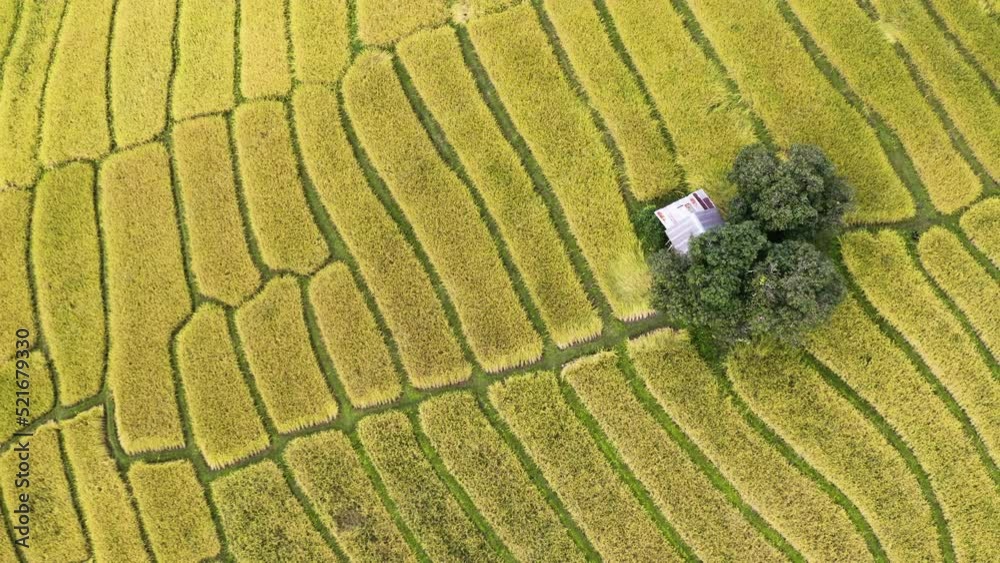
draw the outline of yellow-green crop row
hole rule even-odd
[[[302,180],[299,176],[284,104],[276,101],[263,101],[240,105],[235,111],[235,142],[242,182],[251,225],[257,236],[264,261],[273,268],[293,271],[300,274],[312,274],[329,256],[329,251],[319,229],[315,224],[305,196]]]
[[[179,460],[165,463],[138,462],[129,467],[128,478],[134,493],[140,515],[148,534],[152,550],[158,561],[182,562],[187,561],[199,561],[219,554],[221,547],[204,492],[190,461]]]
[[[481,16],[485,14],[502,10],[516,3],[521,0],[456,0],[451,2],[452,20],[460,24],[466,23],[470,20]]]
[[[376,563],[388,561],[417,561],[415,557],[384,506],[346,436],[334,429],[323,433],[297,438],[289,443],[284,450],[283,456],[295,480],[309,499],[322,522],[333,534],[338,544],[352,560]]]
[[[54,386],[49,365],[41,349],[37,348],[29,351],[27,355],[21,354],[19,358],[13,358],[0,364],[6,376],[0,379],[0,394],[9,398],[11,405],[9,415],[0,419],[0,440],[5,441],[15,433],[22,431],[22,425],[17,424],[14,409],[25,408],[25,403],[14,404],[19,392],[28,391],[28,405],[30,416],[26,417],[31,422],[49,412],[54,406]],[[17,381],[29,381],[29,389],[22,389]],[[22,364],[18,365],[18,361],[26,361],[28,365]],[[16,373],[20,370],[21,374]]]
[[[321,86],[310,85],[295,89],[293,102],[297,134],[302,147],[306,170],[315,185],[323,204],[355,259],[397,345],[403,366],[415,388],[430,388],[467,380],[471,367],[465,360],[425,271],[397,226],[371,190],[356,160],[338,116],[339,106],[334,92]]]
[[[919,255],[922,263],[935,281],[967,317],[984,343],[994,356],[1000,355],[1000,282],[992,277],[967,251],[956,235],[941,227],[933,227],[922,235],[918,244]]]
[[[0,0],[0,52],[6,56],[9,45],[16,29],[17,18],[21,3],[21,0]],[[4,58],[0,58],[0,74],[2,71],[5,60]]]
[[[559,562],[582,561],[583,557],[566,530],[533,483],[513,452],[479,409],[472,395],[465,393],[450,393],[420,404],[420,420],[431,442],[447,468],[461,484],[477,507],[517,558],[524,561],[548,561]]]
[[[992,10],[988,7],[991,0],[986,0],[979,2],[970,2],[963,0],[933,0],[931,3],[947,25],[949,31],[955,34],[976,59],[977,63],[996,85],[1000,78],[1000,45],[995,38],[1000,32],[997,7],[993,5]]]
[[[879,433],[873,425],[831,386],[825,383],[815,369],[804,364],[795,351],[776,347],[768,349],[762,346],[757,349],[740,349],[731,354],[726,366],[735,388],[746,400],[749,406],[818,470],[843,490],[870,522],[890,560],[911,561],[929,561],[942,557],[930,508],[923,497],[915,475],[909,472],[904,460]]]
[[[669,6],[658,0],[605,0],[608,11],[627,51],[641,75],[676,145],[677,159],[692,186],[706,188],[719,203],[728,202],[732,195],[725,176],[741,146],[754,142],[755,137],[748,114],[728,92],[722,70],[706,56],[693,40],[684,20]]]
[[[177,44],[177,66],[172,86],[173,90],[171,113],[174,119],[179,120],[201,114],[229,110],[234,106],[236,0],[186,0],[180,3]]]
[[[270,459],[236,470],[211,482],[210,491],[219,513],[229,549],[238,560],[253,561],[333,561],[334,556],[318,531],[314,528],[305,511],[294,496],[278,466]]]
[[[992,178],[1000,177],[1000,111],[994,95],[972,67],[968,65],[956,46],[940,30],[925,9],[922,2],[912,2],[908,0],[870,0],[881,18],[882,26],[892,42],[900,42],[914,62],[917,70],[940,100],[944,108]]]
[[[243,377],[229,332],[225,311],[219,305],[201,305],[177,336],[177,362],[186,400],[194,441],[209,467],[217,469],[230,465],[262,450],[269,445],[269,437],[256,412],[252,396]]]
[[[34,436],[27,439],[28,453],[24,454],[19,448],[19,444],[16,440],[0,461],[0,466],[9,478],[4,480],[3,495],[9,523],[17,538],[27,534],[28,549],[19,550],[26,561],[84,561],[90,556],[88,545],[73,503],[70,485],[67,480],[60,451],[58,433],[55,423],[49,422],[34,431]],[[22,460],[20,455],[25,455],[31,469],[23,471],[18,467]],[[18,497],[24,493],[28,493],[30,503],[22,503]],[[23,483],[17,483],[22,479],[14,477],[20,473],[27,473]]]
[[[75,163],[45,173],[35,188],[31,241],[36,290],[41,327],[45,334],[49,352],[59,374],[59,395],[61,404],[71,405],[98,393],[103,383],[103,372],[106,349],[101,274],[101,259],[95,208],[95,172],[91,164]]]
[[[410,0],[404,3],[396,0],[357,0],[357,22],[360,39],[366,43],[378,45],[388,45],[421,28],[436,27],[446,22],[449,17],[449,2],[445,0]]]
[[[83,519],[95,560],[140,562],[150,560],[142,539],[137,516],[131,504],[128,489],[108,448],[104,408],[99,406],[83,412],[71,419],[60,423],[60,431],[63,438],[68,465],[72,473]]]
[[[900,235],[891,231],[881,231],[876,234],[858,231],[842,237],[843,260],[869,300],[889,322],[902,333],[968,414],[993,456],[1000,456],[1000,386],[975,345],[973,337],[967,333],[957,318],[935,294],[926,278],[919,272]]]
[[[747,423],[684,333],[665,329],[631,341],[629,350],[637,371],[659,403],[736,488],[747,502],[808,560],[866,560],[870,558],[864,542],[844,511],[814,483],[796,469],[759,433]]]
[[[111,134],[108,128],[106,97],[106,74],[108,46],[114,0],[101,0],[89,2],[68,2],[45,92],[40,159],[47,165],[78,158],[98,158],[110,150]]]
[[[400,513],[412,530],[431,559],[461,561],[498,561],[499,557],[492,552],[483,535],[473,524],[460,505],[437,475],[421,449],[408,418],[402,412],[391,412],[364,418],[358,425],[358,434]]]
[[[645,316],[651,312],[649,298],[650,276],[618,186],[613,161],[587,107],[577,96],[563,75],[530,2],[501,13],[484,16],[471,22],[468,29],[479,55],[515,125],[540,165],[560,202],[571,230],[594,273],[596,280],[618,318],[630,320]]]
[[[129,146],[149,141],[162,132],[166,122],[169,81],[173,65],[173,33],[177,4],[176,0],[120,0],[115,4],[110,57],[110,94],[112,119],[115,140],[119,146]]]
[[[568,381],[639,480],[644,483],[655,503],[700,558],[707,561],[743,560],[761,562],[782,560],[782,556],[759,534],[713,485],[695,464],[645,409],[629,388],[625,378],[616,365],[616,356],[611,352],[605,352],[567,364],[561,375]]]
[[[172,146],[187,232],[190,242],[191,265],[199,293],[219,299],[235,307],[251,295],[260,285],[261,277],[251,257],[240,211],[229,145],[229,134],[224,116],[210,116],[177,123],[172,130]]]
[[[533,362],[542,355],[542,343],[520,303],[494,243],[467,188],[439,156],[406,97],[388,54],[375,52],[362,55],[348,71],[343,83],[345,104],[362,144],[415,231],[453,301],[471,349],[487,372],[496,372]]]
[[[446,26],[436,30],[416,34],[398,44],[399,54],[428,108],[442,128],[489,208],[552,337],[557,346],[564,347],[592,338],[600,332],[602,324],[573,269],[547,209],[520,163],[516,154],[501,134],[494,117],[478,92],[473,76],[466,66],[454,31]]]
[[[0,89],[0,187],[28,186],[35,181],[40,167],[34,155],[41,126],[40,119],[42,96],[51,54],[56,42],[56,38],[66,0],[22,0],[20,22],[12,38],[10,48],[3,62],[3,80]]]
[[[342,263],[334,263],[317,273],[309,283],[309,300],[316,314],[317,321],[327,350],[350,401],[354,406],[362,408],[391,402],[401,396],[402,388],[400,380],[394,369],[389,351],[376,323],[346,265]]]
[[[996,266],[1000,268],[1000,197],[992,197],[976,204],[963,214],[960,220],[960,224],[970,241],[985,254]]]
[[[313,0],[290,0],[289,10],[291,38],[294,56],[294,70],[296,78],[303,82],[323,82],[332,83],[338,80],[350,60],[348,9],[347,0],[333,0],[326,2],[317,2]]]
[[[559,42],[565,50],[574,71],[595,107],[602,115],[622,154],[631,190],[639,200],[647,200],[662,196],[679,185],[680,175],[673,153],[660,132],[637,81],[615,51],[604,29],[596,8],[592,3],[573,0],[545,0],[544,8],[557,33]]]
[[[292,87],[291,69],[289,63],[289,46],[286,31],[286,0],[239,0],[238,59],[240,67],[239,76],[239,85],[242,95],[247,98],[255,98],[286,95]]]
[[[823,148],[840,173],[855,187],[855,208],[848,213],[848,222],[889,222],[912,217],[916,210],[909,193],[896,175],[874,132],[863,118],[832,85],[814,63],[791,28],[782,17],[777,4],[768,0],[752,0],[743,4],[739,11],[723,0],[691,0],[689,4],[700,22],[705,34],[746,96],[753,100],[753,107],[761,116],[777,144],[787,146],[796,143],[814,144]]]
[[[338,407],[311,348],[309,334],[306,326],[299,284],[293,276],[283,276],[271,280],[258,295],[244,305],[236,312],[235,321],[239,336],[245,350],[246,358],[265,406],[278,431],[284,433],[327,422],[336,416]]]
[[[114,413],[123,448],[129,453],[182,447],[184,443],[170,361],[170,338],[175,329],[191,311],[191,300],[186,281],[167,153],[161,144],[154,143],[112,155],[103,162],[99,174],[99,207],[105,248],[110,346],[108,361],[108,381],[116,403]]]
[[[995,538],[1000,536],[1000,496],[988,469],[981,462],[975,446],[957,417],[950,413],[932,386],[920,375],[906,356],[866,315],[856,300],[850,297],[836,310],[830,320],[809,337],[808,348],[821,361],[836,372],[848,385],[875,408],[908,444],[929,476],[947,522],[958,560],[975,561],[988,559],[995,550]]]
[[[541,372],[517,376],[490,386],[489,397],[546,478],[551,487],[603,557],[612,560],[680,560],[680,555],[662,534],[617,473],[611,467],[585,428],[562,397],[555,374]]]
[[[27,329],[30,333],[28,340],[32,348],[37,338],[36,321],[32,306],[31,288],[29,284],[27,259],[30,217],[32,212],[31,192],[19,190],[0,191],[0,216],[5,218],[0,224],[0,270],[4,272],[3,283],[0,283],[0,310],[5,311],[0,317],[0,334],[13,335],[20,329]],[[7,350],[0,357],[5,359],[13,356],[13,351]]]
[[[898,135],[928,191],[933,204],[944,213],[951,213],[972,202],[981,193],[981,184],[969,166],[952,146],[946,130],[911,77],[909,71],[877,25],[851,0],[836,0],[828,2],[814,2],[806,0],[790,0],[791,6],[825,54],[849,82],[851,87],[877,112]]]

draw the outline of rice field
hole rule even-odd
[[[0,561],[997,561],[1000,548],[1000,232],[998,60],[1000,31],[996,2],[949,0],[754,0],[735,6],[720,0],[182,0],[0,0],[0,368],[0,402]],[[735,190],[725,175],[741,146],[818,143],[856,190],[845,233],[824,245],[841,263],[849,296],[797,349],[739,347],[723,358],[697,334],[672,326],[650,306],[650,276],[640,241],[643,209],[704,187],[724,209]],[[30,477],[20,455],[30,441]]]

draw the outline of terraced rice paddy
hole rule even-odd
[[[219,0],[0,0],[0,406],[0,561],[949,561],[1000,561],[1000,104],[997,93],[1000,35],[995,2],[951,0],[755,0],[734,6],[720,0]],[[734,192],[724,175],[739,148],[754,142],[819,144],[857,190],[846,233],[828,245],[843,265],[849,296],[797,351],[774,347],[717,355],[653,311],[637,226],[642,208],[703,186],[724,207]],[[31,548],[20,547],[19,447],[31,441]],[[9,412],[27,384],[31,412]]]

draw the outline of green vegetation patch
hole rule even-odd
[[[172,86],[173,90],[171,113],[174,119],[182,119],[201,114],[229,110],[234,106],[236,0],[184,0],[179,9],[177,66]]]
[[[412,561],[416,560],[383,504],[346,436],[336,430],[294,439],[285,449],[283,455],[296,481],[309,498],[324,524],[332,532],[340,546],[352,560],[376,563],[387,561]]]
[[[435,27],[445,23],[449,19],[448,0],[410,0],[406,2],[399,2],[395,0],[357,0],[357,19],[358,29],[361,40],[368,44],[385,45],[392,43],[421,28]]]
[[[352,404],[361,408],[387,403],[396,399],[402,394],[402,385],[395,371],[389,351],[376,323],[346,265],[336,262],[321,271],[309,283],[309,300],[314,309],[326,348],[332,359],[338,376]]]
[[[201,305],[177,336],[177,360],[195,443],[209,466],[217,469],[233,464],[262,450],[269,445],[269,437],[257,414],[252,396],[241,372],[237,355],[230,337],[225,310],[216,305]]]
[[[239,0],[239,85],[242,95],[247,98],[256,98],[287,95],[292,85],[291,69],[289,62],[289,47],[286,31],[286,0]]]
[[[348,26],[348,0],[332,0],[328,2],[317,2],[313,0],[290,0],[289,13],[295,77],[302,82],[321,82],[332,83],[339,79],[350,60],[350,41]]]
[[[30,331],[28,341],[33,344],[37,339],[35,315],[32,306],[32,295],[28,277],[28,250],[29,224],[31,213],[31,192],[16,190],[0,191],[0,216],[5,219],[0,225],[0,268],[4,272],[3,283],[0,283],[0,310],[5,311],[0,317],[0,334],[14,336],[19,329],[26,329]],[[9,348],[0,357],[9,358],[14,354]]]
[[[398,51],[422,98],[441,127],[489,208],[550,333],[557,346],[564,347],[592,338],[600,332],[602,324],[575,273],[543,200],[535,191],[515,152],[503,137],[493,116],[478,92],[473,76],[466,66],[454,31],[450,27],[417,34],[399,44]]]
[[[278,431],[285,433],[326,422],[335,417],[338,411],[337,403],[330,391],[311,348],[305,321],[299,285],[293,276],[281,276],[270,281],[260,293],[236,312],[236,326],[261,397]]]
[[[355,259],[395,341],[403,365],[413,385],[419,388],[435,387],[467,380],[472,368],[465,360],[428,277],[409,244],[366,182],[338,116],[339,107],[336,96],[332,91],[320,86],[306,86],[295,90],[293,101],[297,133],[301,143],[306,169],[325,207]]]
[[[289,270],[302,274],[313,273],[329,256],[329,250],[312,216],[299,175],[284,104],[276,101],[265,101],[240,105],[235,112],[235,139],[243,190],[251,222],[265,262],[274,269]]]
[[[419,410],[421,422],[437,453],[505,543],[521,561],[582,561],[583,557],[568,533],[534,484],[512,450],[478,407],[472,395],[465,393],[449,393],[422,403]]]
[[[123,448],[129,453],[184,447],[184,443],[170,361],[170,340],[173,332],[191,311],[191,302],[186,281],[167,153],[161,144],[154,143],[113,155],[103,162],[99,174],[99,206],[105,249],[110,347],[108,361],[108,379],[116,404],[114,415]]]
[[[994,197],[976,204],[960,217],[960,224],[967,236],[996,266],[1000,268],[1000,197]]]

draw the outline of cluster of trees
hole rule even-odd
[[[727,344],[763,336],[791,342],[826,319],[844,294],[843,280],[832,260],[815,246],[818,239],[836,234],[843,227],[843,216],[851,201],[851,190],[819,148],[807,145],[793,145],[783,158],[761,145],[750,145],[740,152],[728,177],[739,190],[730,205],[726,224],[693,240],[686,255],[663,248],[650,257],[654,281],[654,305],[677,325],[710,331],[717,341]]]

